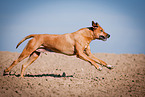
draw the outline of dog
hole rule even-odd
[[[105,41],[111,36],[107,33],[103,31],[105,30],[96,22],[92,21],[92,26],[90,27],[82,28],[77,31],[72,33],[68,33],[60,35],[52,34],[32,34],[26,37],[20,41],[16,47],[17,48],[21,43],[27,39],[32,38],[27,44],[20,55],[9,67],[4,70],[4,75],[7,71],[8,73],[13,67],[24,59],[29,56],[29,57],[26,63],[23,64],[21,70],[21,77],[24,77],[24,72],[28,66],[34,62],[40,55],[41,52],[45,52],[46,51],[60,53],[71,56],[71,55],[75,55],[79,58],[84,60],[92,64],[96,69],[101,70],[103,69],[97,64],[100,64],[107,67],[107,68],[112,69],[113,66],[109,65],[103,61],[97,58],[91,53],[89,44],[90,44],[91,41],[96,39]]]

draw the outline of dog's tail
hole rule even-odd
[[[36,34],[33,34],[29,35],[24,38],[17,44],[16,49],[17,49],[19,45],[27,39],[31,38],[35,36],[36,36]]]

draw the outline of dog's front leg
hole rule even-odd
[[[105,66],[106,67],[110,69],[114,68],[113,67],[112,65],[106,65],[108,64],[103,61],[97,58],[92,54],[90,50],[90,46],[89,46],[85,49],[85,53],[91,58],[98,63]]]
[[[102,70],[101,66],[100,68],[99,66],[94,60],[89,57],[83,52],[83,47],[82,49],[81,45],[77,44],[79,45],[76,45],[76,53],[77,57],[84,60],[89,62],[90,63],[95,66],[95,68],[99,69],[97,70]]]

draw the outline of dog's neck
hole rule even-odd
[[[87,33],[87,37],[90,38],[92,39],[90,40],[95,40],[96,39],[94,31],[94,28],[92,27],[86,27],[86,30],[85,28],[81,30],[85,30],[86,31],[83,31]]]
[[[91,31],[91,27],[86,27],[88,28],[83,28],[77,31],[77,32],[82,33],[83,33],[83,36],[87,38],[87,40],[91,42],[92,40],[96,39],[94,33],[92,29]],[[85,33],[85,34],[84,35],[84,33]]]
[[[95,40],[96,39],[94,31],[94,28],[92,27],[87,27],[92,33],[93,40]]]

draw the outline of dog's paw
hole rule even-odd
[[[102,71],[102,68],[100,67],[98,68],[97,69],[97,70]]]
[[[6,70],[3,71],[3,76],[9,75],[9,72]]]
[[[109,65],[106,65],[106,66],[108,69],[112,69],[116,66]]]

